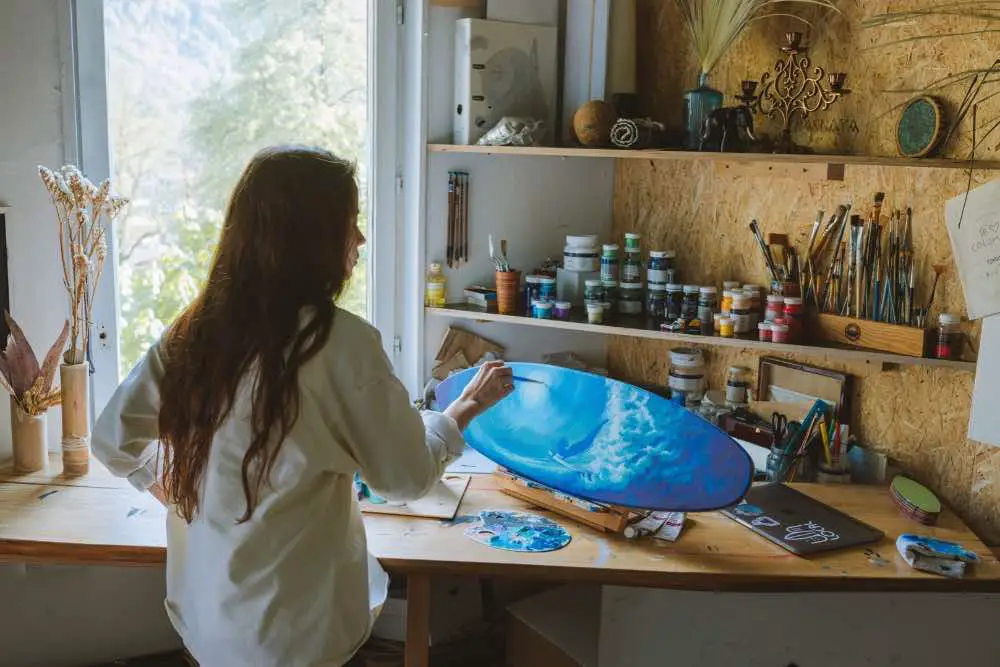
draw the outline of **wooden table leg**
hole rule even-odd
[[[429,667],[429,654],[430,590],[430,576],[421,574],[412,574],[407,576],[407,621],[405,651],[405,667]]]

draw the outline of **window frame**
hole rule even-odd
[[[369,0],[368,130],[367,157],[369,168],[369,244],[367,309],[370,322],[381,332],[385,352],[397,367],[404,364],[397,325],[398,303],[397,239],[402,213],[400,147],[401,139],[398,76],[400,60],[397,0]],[[104,24],[104,0],[60,0],[60,47],[63,76],[63,121],[65,162],[75,164],[93,181],[104,180],[112,171],[107,95],[107,78]],[[117,241],[112,229],[108,229],[109,256],[94,304],[93,341],[92,409],[95,415],[106,405],[118,385],[118,364],[120,352]]]

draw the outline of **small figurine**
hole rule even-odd
[[[752,142],[756,141],[752,114],[746,106],[736,106],[717,109],[711,112],[705,122],[701,138],[699,149],[703,151],[724,152],[745,152],[751,148]]]

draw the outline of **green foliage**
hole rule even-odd
[[[116,230],[119,254],[121,373],[126,373],[194,296],[205,278],[218,236],[227,198],[244,165],[256,151],[268,145],[294,143],[320,146],[361,162],[367,135],[367,3],[351,0],[300,0],[296,2],[266,2],[262,0],[105,0],[109,67],[109,96],[116,185],[134,204]],[[367,312],[365,256],[339,305],[364,316]],[[362,200],[366,192],[365,164],[359,164]],[[364,200],[359,225],[367,232]]]

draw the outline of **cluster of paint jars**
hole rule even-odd
[[[762,342],[772,342],[780,344],[803,342],[804,334],[804,307],[802,298],[770,294],[767,298],[764,320],[758,323],[758,339]]]
[[[550,276],[538,275],[531,275],[525,277],[525,296],[524,301],[528,308],[527,315],[539,319],[557,319],[568,320],[570,315],[571,303],[564,301],[556,300],[556,279]]]

